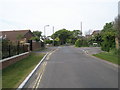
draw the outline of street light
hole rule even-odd
[[[44,37],[46,37],[46,35],[45,28],[48,27],[49,27],[49,25],[45,25],[44,28]]]
[[[51,25],[45,25],[44,28],[44,39],[46,36],[45,30],[46,32],[45,28]],[[54,34],[53,36],[53,47],[54,45]],[[53,27],[53,35],[54,33],[54,25]]]

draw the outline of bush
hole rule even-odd
[[[56,40],[54,40],[54,46],[59,46],[60,44],[60,42]]]
[[[77,41],[76,39],[75,46],[78,47],[88,47],[89,46],[87,40],[85,39],[78,39]]]
[[[45,44],[52,44],[53,42],[53,40],[45,40]]]
[[[75,46],[77,47],[81,47],[82,46],[82,42],[79,38],[77,41],[76,39]]]
[[[88,47],[89,45],[88,46],[88,42],[85,38],[82,42],[82,46],[84,47]]]

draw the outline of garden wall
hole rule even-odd
[[[39,42],[32,42],[32,48],[33,50],[37,50],[41,48],[41,43]]]
[[[27,52],[17,55],[7,58],[1,60],[0,63],[0,69],[6,68],[6,67],[10,66],[10,65],[15,63],[16,62],[21,60],[27,57],[28,55],[29,57],[30,52]]]

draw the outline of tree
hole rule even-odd
[[[102,40],[103,42],[102,35],[101,34],[96,34],[93,38],[93,43],[97,43],[100,47]]]
[[[72,42],[70,43],[75,44],[76,40],[80,38],[82,34],[83,33],[79,30],[75,30],[71,31],[71,33],[72,34],[69,40],[69,42]]]
[[[31,40],[35,40],[37,42],[41,41],[40,40],[40,39],[42,32],[40,31],[33,31],[34,37],[31,38]]]
[[[106,23],[106,24],[101,32],[102,38],[103,42],[102,40],[101,46],[102,50],[110,52],[109,51],[113,48],[115,48],[115,40],[116,32],[114,28],[113,29],[113,24],[111,21],[110,23]]]
[[[36,37],[40,37],[42,33],[41,31],[33,31],[33,33]]]
[[[111,23],[106,23],[103,28],[102,32],[110,31],[113,30],[113,22],[109,22]]]
[[[41,41],[40,40],[40,38],[36,36],[34,37],[32,37],[31,40],[35,40],[37,42]]]
[[[62,29],[54,33],[51,37],[54,38],[52,37],[56,38],[60,38],[59,39],[61,45],[66,44],[68,38],[69,39],[71,35],[71,32],[65,29]]]
[[[102,46],[102,50],[107,51],[108,51],[109,53],[110,49],[115,48],[115,34],[112,32],[105,32],[102,39],[103,39]]]
[[[79,38],[82,34],[83,33],[79,30],[74,30],[73,29],[72,34],[74,38]]]

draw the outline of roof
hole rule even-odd
[[[32,32],[29,30],[14,30],[12,31],[1,31],[2,33],[2,37],[5,37],[9,39],[10,40],[17,40],[18,35],[20,35],[25,36],[29,31],[32,35]]]
[[[96,31],[93,31],[92,35],[98,34],[102,31],[98,30],[94,30]]]

